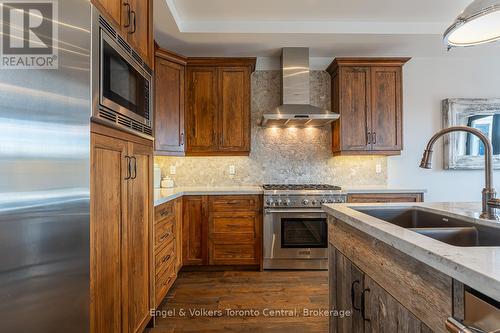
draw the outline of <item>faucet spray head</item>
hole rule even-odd
[[[420,165],[420,168],[429,169],[431,169],[433,152],[432,150],[426,149],[424,152]]]

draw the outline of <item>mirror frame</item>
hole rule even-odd
[[[462,116],[485,113],[489,114],[495,112],[500,113],[500,99],[496,98],[488,99],[473,99],[455,98],[453,99],[446,99],[442,101],[443,124],[443,128],[460,125],[459,120]],[[444,156],[443,161],[445,170],[479,170],[484,169],[484,156],[473,157],[458,155],[459,142],[458,138],[461,133],[452,133],[444,137]],[[493,169],[500,169],[500,155],[493,155]]]

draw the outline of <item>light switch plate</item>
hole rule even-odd
[[[235,175],[236,173],[236,169],[235,165],[230,165],[229,168],[229,175]]]
[[[171,165],[170,168],[170,175],[175,175],[176,173],[176,167],[175,165]]]
[[[377,174],[381,174],[382,172],[382,165],[380,164],[376,164],[376,172]]]

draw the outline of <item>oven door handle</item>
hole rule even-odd
[[[320,209],[265,209],[265,214],[282,213],[324,213],[326,212]]]

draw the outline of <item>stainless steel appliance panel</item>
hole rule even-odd
[[[89,123],[91,107],[90,86],[91,8],[88,0],[58,0],[59,69],[43,70],[0,70],[0,332],[89,332],[89,180],[90,134]]]

